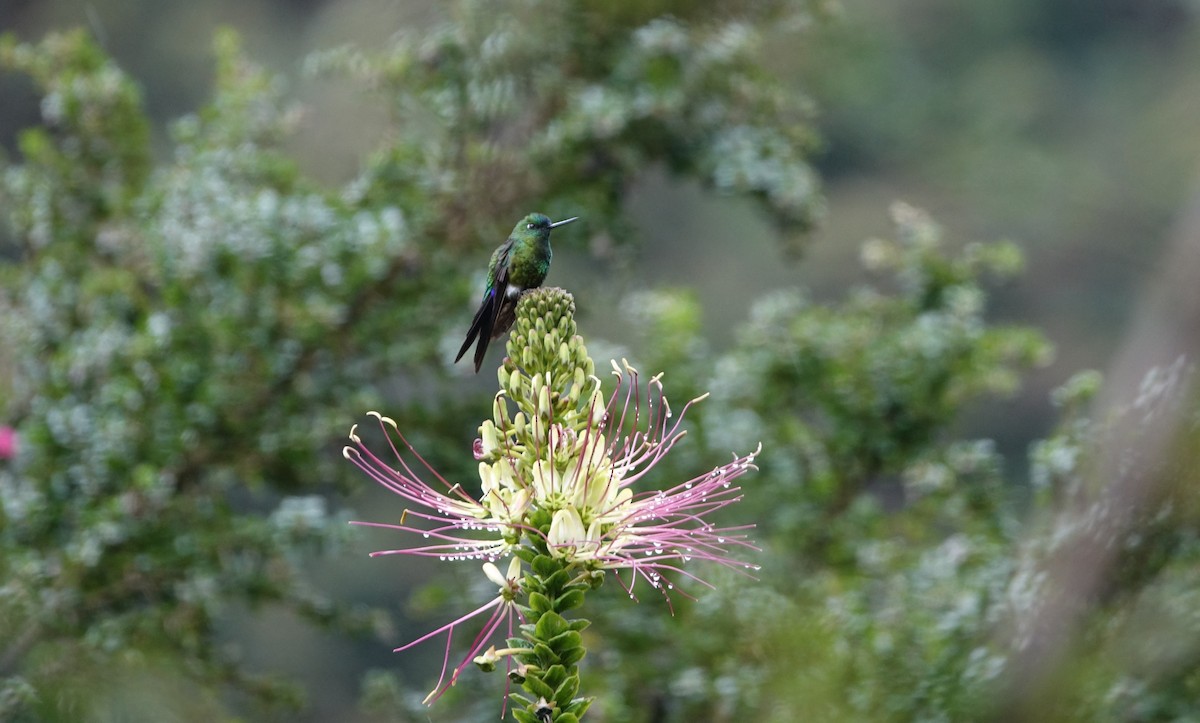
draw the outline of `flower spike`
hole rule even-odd
[[[579,720],[591,699],[573,697],[578,687],[577,663],[585,653],[579,633],[588,621],[566,619],[562,614],[582,604],[587,591],[599,585],[610,569],[632,599],[640,580],[662,595],[669,606],[678,581],[713,587],[687,568],[694,561],[707,561],[750,575],[759,566],[740,560],[734,553],[758,550],[747,537],[754,525],[716,526],[709,516],[743,499],[736,479],[752,469],[761,448],[688,480],[656,488],[643,487],[659,474],[656,467],[686,434],[686,413],[708,395],[691,400],[675,415],[664,392],[661,372],[644,383],[629,361],[611,362],[616,385],[607,399],[574,323],[574,299],[561,289],[544,288],[528,292],[519,300],[506,360],[498,373],[501,388],[492,401],[492,418],[482,423],[471,453],[478,463],[479,484],[451,483],[441,476],[412,448],[392,419],[372,412],[395,460],[393,464],[375,455],[353,428],[344,455],[373,479],[410,504],[397,524],[356,522],[421,535],[419,544],[373,553],[435,556],[448,561],[483,560],[484,574],[500,588],[496,599],[397,649],[398,653],[444,633],[448,639],[441,674],[426,703],[441,697],[471,661],[487,672],[507,657],[510,681],[520,683],[531,696],[521,698],[527,707],[513,711],[519,720]],[[491,612],[460,663],[448,673],[454,631],[470,619]],[[507,620],[508,646],[498,650],[490,641]],[[521,637],[513,638],[513,616],[522,620]],[[506,574],[494,563],[511,555]],[[437,481],[437,489],[423,481],[422,473]],[[478,487],[478,498],[466,491]]]

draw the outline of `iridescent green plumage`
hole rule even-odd
[[[489,342],[508,331],[514,321],[516,302],[524,291],[541,286],[547,274],[553,256],[549,238],[551,229],[575,221],[577,216],[555,223],[541,213],[531,213],[517,224],[505,242],[494,251],[490,261],[486,286],[481,304],[473,320],[466,338],[455,359],[460,360],[472,343],[478,340],[474,356],[475,372],[479,371]]]

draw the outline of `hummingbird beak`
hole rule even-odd
[[[574,217],[567,219],[550,224],[549,228],[555,228],[572,222],[578,220],[579,217]]]

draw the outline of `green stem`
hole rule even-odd
[[[527,548],[523,551],[532,571],[524,577],[524,588],[528,595],[528,605],[521,608],[527,622],[521,626],[522,637],[509,639],[509,645],[526,651],[515,656],[519,665],[512,676],[529,695],[513,694],[512,698],[525,707],[514,707],[513,714],[518,723],[578,723],[593,700],[577,696],[579,685],[578,663],[585,655],[581,632],[591,623],[585,619],[566,620],[562,614],[583,604],[586,591],[592,586],[582,581],[579,566],[548,554],[546,550]]]

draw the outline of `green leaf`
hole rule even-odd
[[[554,609],[550,600],[547,596],[539,592],[529,592],[529,608],[533,611],[539,614],[548,612]]]
[[[569,713],[581,718],[590,707],[594,699],[590,697],[580,698],[574,700],[565,708],[564,713]]]
[[[547,530],[552,520],[552,515],[548,510],[542,509],[537,509],[530,514],[528,521],[531,526],[537,529]],[[534,538],[533,544],[543,549],[546,547],[545,541],[539,536]],[[560,564],[547,554],[540,555],[551,561],[555,565]]]
[[[563,657],[559,655],[546,645],[540,642],[535,645],[535,654],[543,666],[549,666],[558,663],[563,662]]]
[[[559,685],[555,693],[554,698],[559,707],[565,710],[571,702],[578,691],[580,683],[578,674],[570,676]]]
[[[547,641],[550,647],[561,655],[568,651],[581,646],[582,642],[582,637],[580,633],[572,630],[567,630]]]
[[[586,654],[586,650],[583,646],[579,646],[566,651],[562,654],[559,657],[563,665],[572,666],[578,663]]]
[[[534,634],[535,638],[543,641],[548,640],[556,636],[569,629],[569,627],[565,619],[555,612],[547,612],[541,616],[535,627]]]
[[[548,684],[539,676],[529,675],[521,686],[535,697],[551,700],[554,695],[554,688]]]
[[[520,723],[544,723],[538,720],[533,714],[524,709],[514,708],[512,712],[515,719]]]
[[[552,575],[556,572],[560,571],[561,567],[560,563],[552,557],[545,555],[538,555],[533,560],[531,564],[532,571],[542,578],[546,578]]]
[[[578,607],[583,604],[585,598],[585,594],[583,590],[577,588],[568,591],[556,598],[554,602],[554,609],[559,612],[563,612]]]
[[[563,569],[560,569],[548,577],[545,577],[542,582],[543,586],[547,593],[557,594],[559,590],[565,587],[570,580],[570,573]]]

